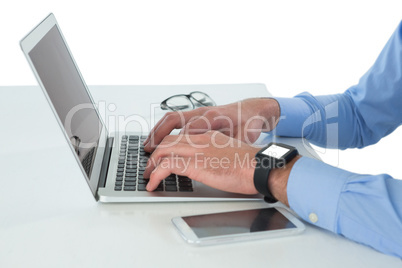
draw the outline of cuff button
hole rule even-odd
[[[310,213],[309,215],[309,219],[312,223],[316,223],[318,220],[318,216],[314,213]]]

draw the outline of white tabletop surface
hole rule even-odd
[[[402,267],[401,259],[388,256],[306,223],[306,231],[298,236],[204,247],[194,247],[187,245],[174,228],[170,220],[175,216],[264,207],[268,205],[262,202],[168,203],[101,204],[95,201],[69,149],[57,123],[39,87],[33,86],[25,87],[0,87],[0,122],[1,126],[0,173],[0,267],[366,267]],[[99,106],[110,131],[122,126],[127,130],[137,129],[136,124],[115,123],[132,116],[151,117],[151,109],[140,110],[152,102],[157,104],[168,96],[178,93],[187,93],[193,90],[202,90],[208,93],[220,104],[226,103],[253,96],[267,96],[266,86],[259,84],[242,85],[168,86],[91,86],[92,95]],[[156,121],[162,115],[161,111],[154,109]]]

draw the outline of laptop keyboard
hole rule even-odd
[[[87,154],[84,158],[81,163],[84,168],[85,171],[89,178],[90,176],[90,175],[92,164],[95,148],[94,146]]]
[[[143,175],[150,154],[144,151],[143,143],[147,136],[127,135],[123,135],[121,141],[115,186],[115,191],[146,191],[146,186],[149,180],[144,178]],[[172,174],[161,182],[155,191],[180,192],[193,192],[193,185],[192,180],[187,177]]]

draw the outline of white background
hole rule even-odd
[[[55,14],[83,75],[89,85],[118,84],[202,84],[225,83],[264,83],[273,95],[290,97],[306,90],[313,94],[341,93],[356,82],[371,65],[402,18],[402,0],[364,1],[259,1],[255,0],[239,1],[204,0],[200,1],[125,1],[121,0],[107,1],[76,1],[15,0],[0,5],[0,86],[37,84],[19,47],[19,41],[51,11]],[[320,150],[320,154],[328,163],[360,173],[387,173],[402,179],[402,170],[399,165],[402,131],[398,130],[378,144],[361,150],[349,150],[341,152]]]

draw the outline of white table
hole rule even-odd
[[[0,267],[366,267],[402,267],[401,259],[385,255],[336,235],[308,224],[305,232],[298,236],[198,248],[187,245],[175,230],[169,219],[175,216],[254,208],[267,207],[263,202],[168,203],[100,204],[96,203],[67,145],[56,121],[40,89],[36,86],[24,87],[0,87],[0,120],[1,126],[0,139],[1,143],[0,156]],[[92,95],[103,111],[106,123],[118,122],[118,116],[140,115],[147,119],[151,114],[150,109],[140,110],[152,102],[157,104],[170,95],[198,90],[206,91],[219,105],[254,96],[268,96],[264,85],[249,85],[163,86],[91,86]],[[130,123],[124,127],[130,131],[139,127]],[[162,112],[155,109],[155,121],[162,116]],[[124,124],[115,124],[116,129]]]

